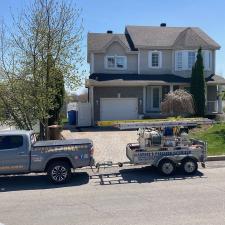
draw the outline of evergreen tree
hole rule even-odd
[[[202,51],[201,46],[198,50],[197,57],[197,59],[192,69],[191,81],[191,85],[190,89],[191,93],[193,96],[195,107],[195,111],[197,116],[204,116],[205,112],[205,101],[206,103],[205,94],[206,89],[205,87],[204,68],[203,62]]]

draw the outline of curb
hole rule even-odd
[[[218,155],[214,156],[208,156],[206,161],[221,161],[225,160],[225,155]]]

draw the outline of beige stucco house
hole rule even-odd
[[[136,119],[144,116],[160,116],[160,104],[167,93],[179,88],[188,90],[190,86],[190,82],[191,70],[196,58],[197,49],[201,46],[203,50],[204,70],[207,87],[207,95],[206,110],[208,115],[222,113],[222,100],[220,96],[221,88],[225,83],[225,79],[215,74],[215,65],[216,51],[221,48],[215,41],[199,28],[193,27],[167,27],[165,23],[158,26],[126,26],[124,34],[115,34],[111,31],[104,33],[88,33],[88,58],[87,60],[90,65],[90,75],[86,82],[86,86],[89,91],[89,100],[92,106],[92,118],[93,122],[105,120]]]

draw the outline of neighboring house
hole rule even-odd
[[[167,93],[179,88],[189,90],[190,86],[191,69],[196,60],[197,49],[201,46],[203,50],[204,70],[207,87],[207,105],[206,110],[208,115],[222,113],[222,100],[220,96],[221,86],[225,84],[225,80],[222,76],[215,75],[215,62],[216,50],[220,49],[219,45],[200,29],[195,27],[166,27],[166,24],[162,24],[158,27],[148,26],[126,26],[124,34],[115,34],[111,31],[104,33],[88,33],[88,58],[87,60],[90,64],[90,75],[86,82],[86,86],[89,90],[89,100],[92,105],[92,116],[93,122],[104,120],[137,119],[144,115],[151,117],[160,117],[160,104]]]

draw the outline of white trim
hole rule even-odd
[[[104,63],[105,69],[110,70],[127,70],[127,56],[113,55],[106,55],[104,61]],[[117,62],[117,58],[123,58],[124,60],[124,68],[118,68],[116,65],[117,65],[116,60]],[[108,58],[113,58],[115,59],[115,66],[113,67],[108,67]]]
[[[138,52],[138,74],[140,74],[140,52]]]
[[[148,54],[148,64],[149,68],[154,69],[158,69],[162,68],[162,52],[157,50],[153,50],[155,51],[149,51]],[[152,65],[152,55],[153,53],[157,53],[158,55],[158,65],[157,67],[153,66]]]
[[[89,101],[91,105],[91,124],[94,125],[94,95],[93,91],[94,93],[93,86],[90,86],[89,89]]]
[[[94,62],[94,53],[91,53],[91,57],[90,68],[90,73],[93,74],[95,70],[94,69],[95,65]]]
[[[143,86],[143,114],[147,113],[146,112],[146,86]]]

